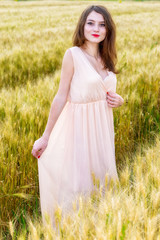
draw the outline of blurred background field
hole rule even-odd
[[[100,4],[106,6],[112,15],[117,27],[117,41],[118,61],[117,68],[122,71],[117,77],[117,92],[128,102],[121,107],[114,110],[116,159],[119,176],[125,171],[127,179],[124,187],[122,177],[122,187],[130,188],[129,175],[133,181],[137,175],[130,167],[135,161],[141,172],[143,167],[136,157],[137,153],[143,156],[143,146],[151,146],[158,156],[159,147],[153,147],[160,132],[160,16],[160,2],[125,2],[116,1],[112,2],[102,1],[32,1],[21,2],[9,1],[0,1],[0,120],[0,212],[1,238],[10,239],[8,224],[9,220],[13,221],[15,229],[28,229],[27,221],[25,217],[27,215],[34,219],[40,215],[37,162],[31,155],[32,145],[42,134],[46,125],[51,103],[57,91],[60,78],[60,70],[63,56],[66,49],[72,46],[72,36],[80,14],[87,5],[94,4]],[[153,191],[157,197],[157,203],[159,203],[159,187],[154,185],[155,181],[160,181],[160,176],[153,164],[156,180],[146,180],[151,187],[148,196],[144,195],[150,206],[152,202],[149,195]],[[150,221],[150,217],[160,213],[159,205],[155,210],[150,212],[146,221]],[[140,208],[140,202],[136,202],[138,207],[133,210],[138,212]],[[141,188],[146,189],[148,185],[144,181]],[[151,179],[144,173],[144,179]],[[159,161],[157,156],[156,161],[156,165]],[[155,234],[159,233],[156,227]],[[124,214],[123,209],[120,214]]]

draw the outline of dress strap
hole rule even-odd
[[[74,65],[74,67],[77,71],[79,69],[81,64],[82,64],[82,61],[81,56],[78,50],[77,46],[72,46],[74,47],[68,48],[72,51],[71,52],[73,59]]]

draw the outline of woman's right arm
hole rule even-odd
[[[70,49],[67,49],[64,55],[62,63],[61,74],[60,82],[59,84],[59,88],[55,96],[51,105],[51,107],[47,123],[45,130],[42,136],[42,137],[35,141],[32,151],[32,155],[37,158],[37,157],[41,155],[47,146],[49,138],[49,137],[54,126],[66,103],[68,94],[69,93],[70,85],[73,76],[74,70],[73,60],[72,56],[71,51]]]

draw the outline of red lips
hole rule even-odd
[[[97,37],[101,36],[97,34],[92,34],[92,36]]]

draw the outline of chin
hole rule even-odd
[[[91,38],[93,39],[87,38],[89,39],[85,39],[89,42],[94,43],[99,43],[103,41],[105,39],[100,39],[96,38],[98,39],[94,38],[96,39]]]
[[[96,41],[90,41],[88,42],[95,43],[100,43],[102,41],[98,40]]]

